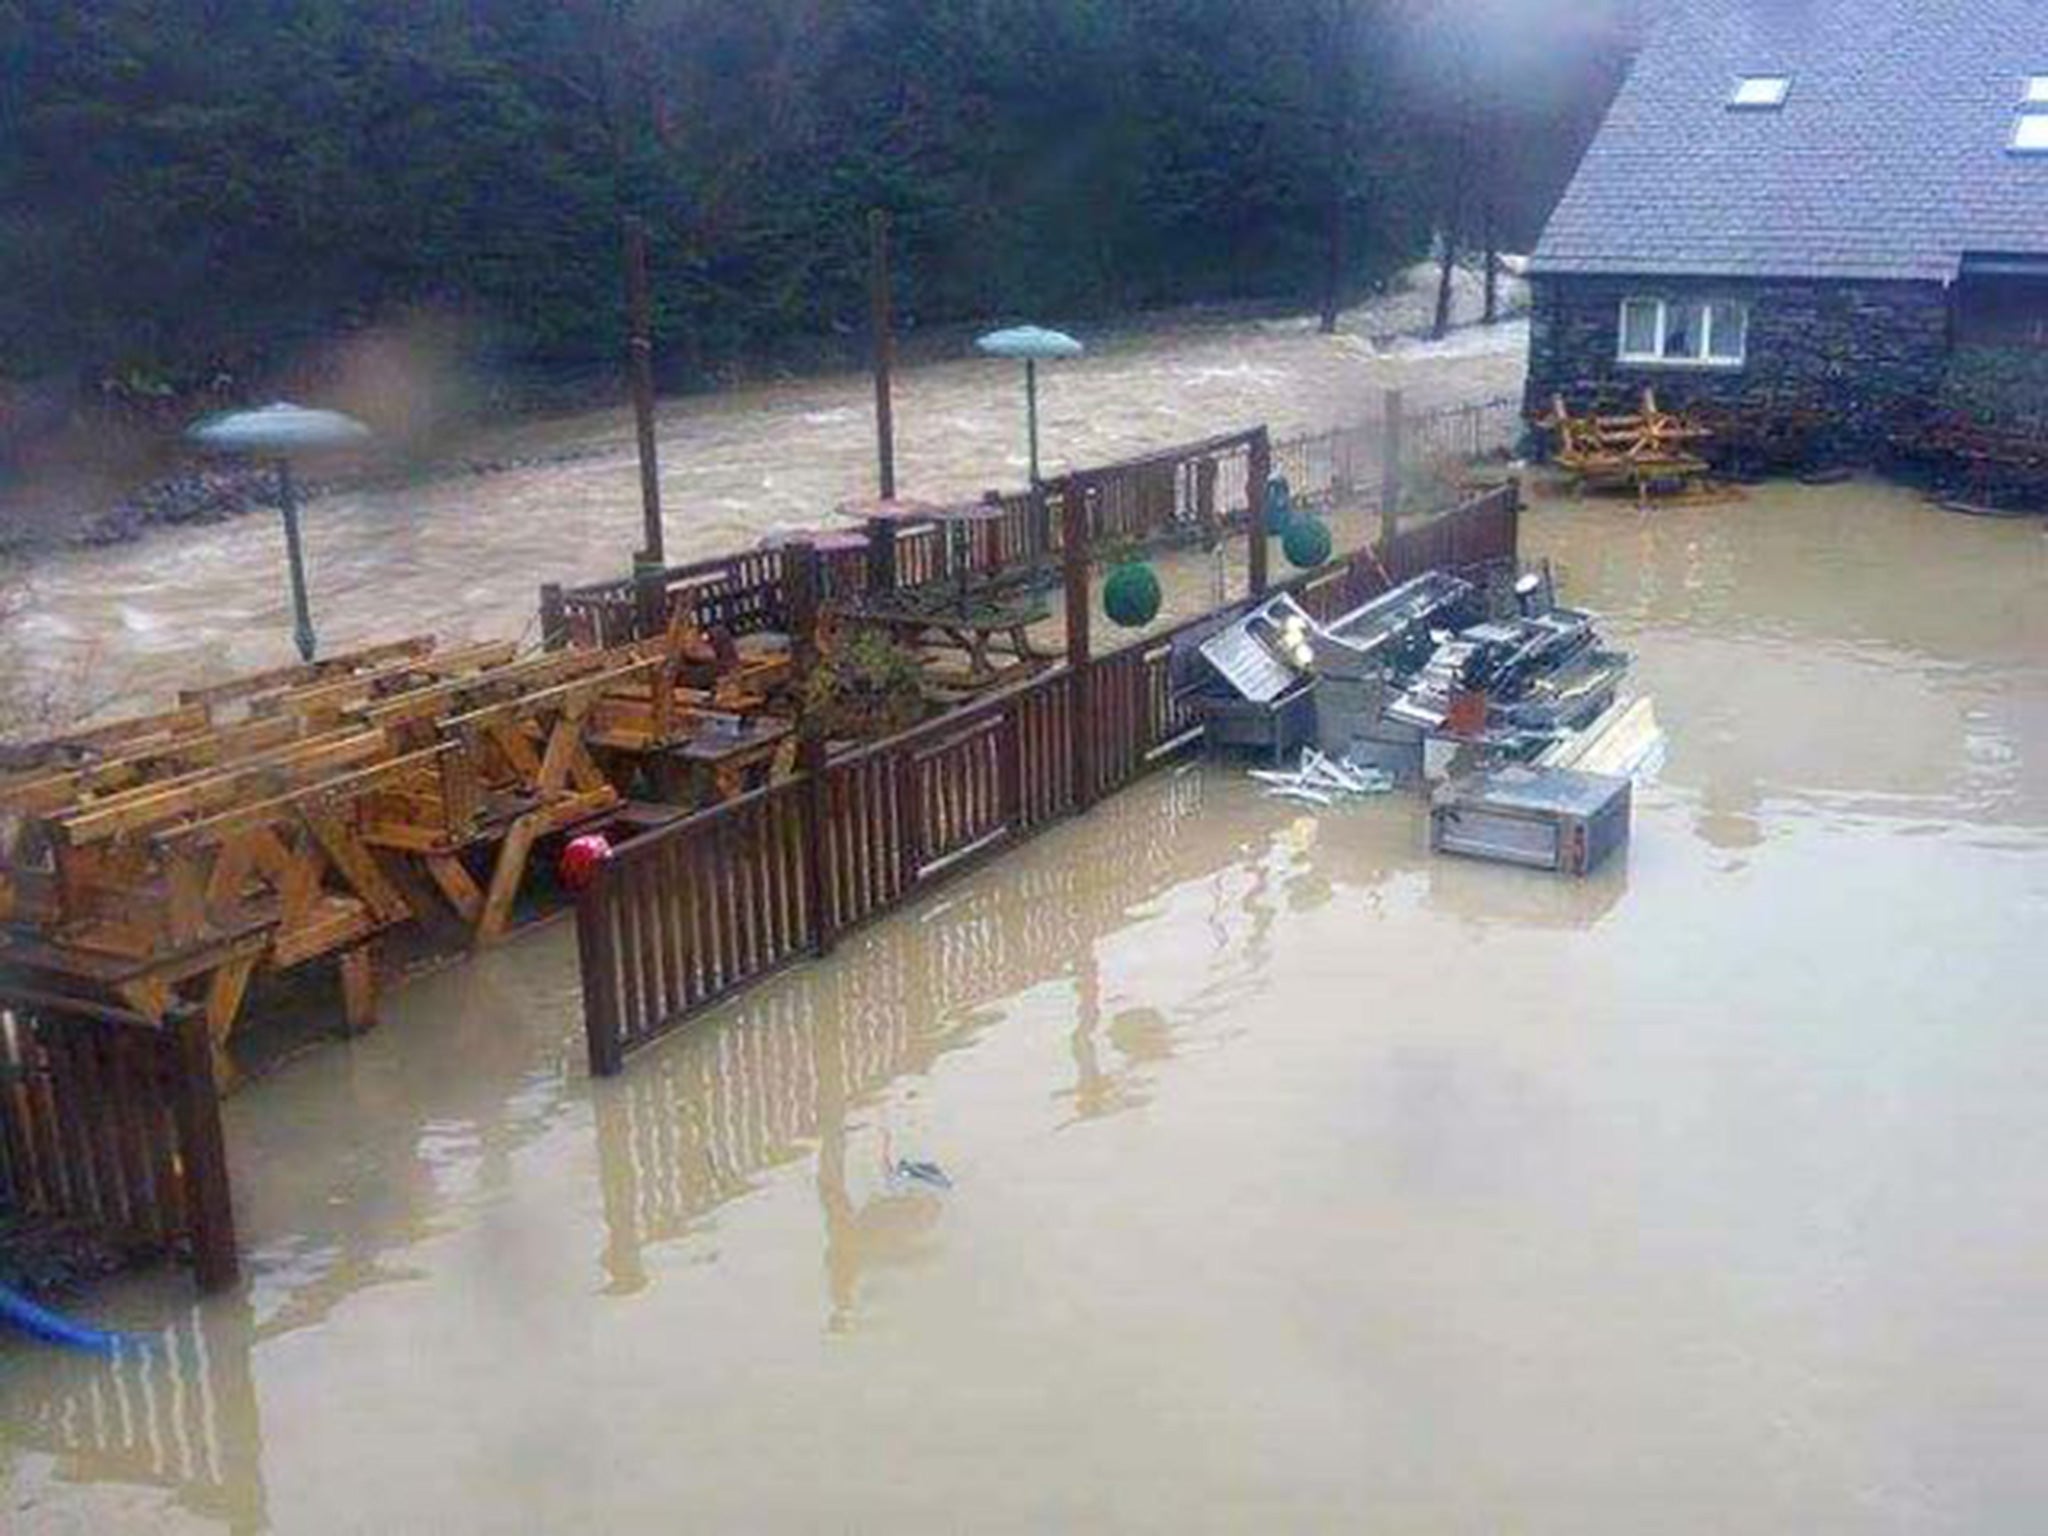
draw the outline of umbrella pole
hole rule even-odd
[[[294,616],[294,636],[301,659],[309,663],[315,657],[316,639],[311,618],[293,477],[289,461],[279,459],[278,464],[279,499],[285,537]]]
[[[1027,418],[1029,449],[1029,482],[1035,487],[1039,482],[1038,411],[1035,360],[1026,358]]]

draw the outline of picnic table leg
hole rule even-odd
[[[239,1015],[249,979],[257,962],[257,956],[248,955],[226,961],[209,976],[206,990],[204,1014],[214,1067],[214,1081],[219,1091],[226,1091],[236,1084],[237,1071],[228,1052],[228,1043]]]
[[[425,862],[428,872],[437,888],[463,922],[474,925],[482,912],[483,895],[457,855],[450,853],[426,855]]]
[[[502,939],[509,925],[512,905],[524,875],[538,830],[538,813],[530,812],[514,821],[500,848],[482,913],[475,932],[475,942],[480,947],[492,945]]]
[[[344,951],[340,958],[340,971],[343,990],[346,1027],[351,1034],[363,1033],[373,1028],[376,1022],[376,995],[373,945],[367,942]]]

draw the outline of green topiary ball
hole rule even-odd
[[[1162,591],[1157,575],[1147,563],[1130,559],[1118,565],[1109,572],[1103,587],[1102,600],[1104,612],[1114,623],[1127,628],[1142,628],[1156,619],[1162,604]]]
[[[1300,570],[1312,570],[1328,562],[1333,550],[1332,536],[1326,524],[1316,517],[1304,515],[1293,520],[1283,536],[1283,550],[1290,563]]]

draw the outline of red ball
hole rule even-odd
[[[610,860],[613,850],[609,841],[601,832],[578,836],[567,843],[558,865],[558,873],[562,884],[571,891],[581,891],[593,881],[602,865]]]

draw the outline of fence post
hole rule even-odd
[[[622,1071],[623,1061],[609,887],[611,883],[609,871],[601,865],[594,879],[578,896],[576,907],[579,966],[584,983],[585,1027],[589,1070],[592,1077],[610,1077]]]
[[[1519,522],[1523,501],[1521,475],[1511,473],[1504,486],[1507,528],[1507,559],[1518,571],[1520,566],[1519,547]]]
[[[544,650],[558,650],[565,646],[568,640],[565,595],[563,584],[551,582],[541,585],[539,599],[539,619],[541,640]]]
[[[172,1106],[185,1182],[185,1201],[196,1282],[203,1292],[214,1292],[234,1284],[239,1274],[231,1193],[214,1067],[211,1035],[203,1010],[183,1005],[170,1011],[163,1025],[169,1036]]]
[[[1068,665],[1071,673],[1069,709],[1069,754],[1073,764],[1075,808],[1085,810],[1097,799],[1097,778],[1093,757],[1091,626],[1088,515],[1088,488],[1085,476],[1069,475],[1062,484],[1062,533]]]
[[[888,518],[876,518],[868,521],[865,526],[868,543],[868,562],[867,585],[870,593],[880,597],[895,592],[897,577],[897,537],[896,524]]]
[[[636,560],[633,580],[634,600],[633,639],[659,638],[667,629],[667,600],[665,568],[659,564]]]
[[[1403,400],[1400,389],[1388,389],[1384,397],[1384,421],[1382,437],[1382,475],[1379,542],[1382,563],[1390,562],[1397,532],[1402,493],[1404,446]]]
[[[823,588],[820,556],[815,545],[805,540],[786,547],[785,566],[798,700],[799,768],[806,782],[801,814],[804,831],[801,852],[806,900],[811,913],[814,953],[820,956],[830,953],[837,935],[828,897],[824,850],[830,820],[827,793],[828,750],[821,723],[808,705],[808,683],[819,661],[818,630]]]
[[[1252,434],[1247,457],[1247,506],[1249,530],[1249,577],[1250,595],[1254,603],[1265,598],[1269,580],[1269,559],[1267,513],[1267,494],[1271,471],[1271,443],[1267,428],[1261,426]]]

